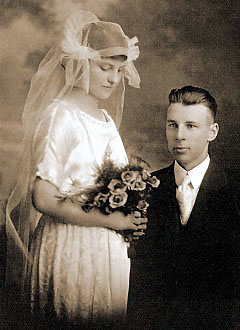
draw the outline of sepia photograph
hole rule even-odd
[[[0,329],[89,329],[236,330],[240,329],[240,119],[240,2],[235,0],[0,0],[0,269]]]

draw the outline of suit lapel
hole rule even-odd
[[[207,208],[207,205],[209,205],[209,201],[213,201],[216,197],[219,190],[227,184],[227,180],[224,171],[213,163],[210,163],[209,167],[204,177],[197,196],[188,224],[190,226],[195,228],[200,226],[204,224],[208,221],[209,217],[209,213],[212,211]]]
[[[158,208],[160,209],[164,209],[164,212],[159,212],[165,215],[163,221],[168,221],[167,226],[170,227],[171,225],[171,231],[178,231],[179,215],[179,208],[178,203],[176,199],[176,186],[174,172],[174,164],[172,164],[166,168],[164,172],[155,172],[154,174],[159,178],[161,182],[159,188],[157,192]],[[158,173],[162,173],[160,177]]]

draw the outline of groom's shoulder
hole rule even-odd
[[[157,170],[155,170],[151,173],[152,175],[157,177],[159,179],[166,178],[173,175],[174,173],[174,165],[172,164],[168,166]]]

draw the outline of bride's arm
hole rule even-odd
[[[147,229],[145,224],[140,225],[140,223],[146,223],[148,219],[142,218],[137,218],[132,215],[125,216],[119,212],[115,212],[107,216],[103,214],[96,210],[86,213],[78,204],[74,203],[69,200],[65,200],[64,202],[59,202],[58,196],[61,196],[58,190],[54,185],[47,181],[42,179],[37,178],[35,182],[33,193],[33,204],[36,209],[40,212],[44,214],[48,215],[52,217],[57,221],[68,224],[83,226],[88,227],[104,227],[116,230],[124,230],[131,229],[136,231],[139,229]]]

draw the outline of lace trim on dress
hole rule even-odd
[[[78,112],[80,114],[88,120],[94,123],[107,128],[112,126],[113,121],[111,117],[107,112],[105,109],[98,109],[103,112],[105,117],[106,117],[107,121],[103,121],[96,118],[90,115],[82,110],[78,107],[68,103],[66,101],[58,99],[54,99],[54,102],[60,103],[67,107],[70,107],[76,109]]]

